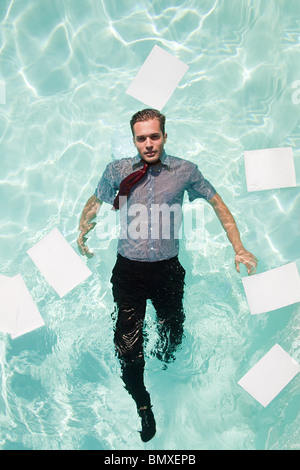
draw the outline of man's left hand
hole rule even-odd
[[[235,265],[236,269],[240,274],[240,269],[239,264],[241,263],[245,265],[247,269],[248,275],[252,275],[256,273],[256,270],[258,261],[256,257],[251,253],[244,249],[240,251],[235,255]]]

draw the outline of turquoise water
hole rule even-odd
[[[1,83],[0,126],[0,273],[9,276],[21,273],[47,326],[14,340],[0,332],[0,449],[300,449],[299,375],[264,409],[236,383],[276,342],[295,359],[300,361],[299,304],[254,317],[250,315],[239,274],[234,269],[233,252],[219,223],[209,207],[205,205],[205,240],[198,254],[181,245],[180,260],[187,270],[185,340],[175,362],[166,368],[150,354],[155,338],[154,312],[150,303],[147,313],[148,336],[145,381],[152,398],[158,428],[156,438],[144,445],[137,432],[140,426],[133,401],[123,387],[114,353],[111,314],[113,307],[109,277],[115,260],[116,238],[100,244],[95,230],[90,237],[90,246],[97,256],[86,261],[94,275],[61,300],[36,269],[26,251],[56,226],[76,250],[78,222],[83,206],[92,193],[105,166],[120,149],[132,152],[128,141],[130,116],[144,105],[124,93],[155,44],[159,45],[189,65],[189,69],[166,106],[168,141],[166,150],[195,162],[220,193],[236,218],[245,246],[259,258],[259,273],[295,260],[300,270],[299,218],[300,210],[299,188],[247,193],[243,159],[243,150],[293,146],[299,185],[299,105],[293,97],[293,82],[300,80],[299,53],[300,5],[298,0],[153,0],[0,0],[0,79]]]

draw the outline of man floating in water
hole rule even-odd
[[[198,198],[204,198],[210,203],[226,232],[235,252],[235,265],[238,272],[240,262],[246,266],[248,274],[255,274],[257,263],[255,256],[244,248],[233,216],[212,185],[205,179],[195,164],[183,159],[167,155],[164,148],[167,138],[165,131],[165,116],[155,109],[146,109],[135,113],[130,122],[134,144],[138,152],[136,157],[118,160],[108,164],[98,184],[94,195],[87,201],[80,219],[78,245],[82,254],[89,257],[93,256],[86,244],[86,234],[97,225],[93,220],[96,216],[103,201],[112,204],[115,210],[120,209],[120,219],[125,220],[125,233],[121,223],[122,236],[119,237],[117,259],[112,274],[111,280],[114,300],[118,311],[114,338],[116,350],[121,364],[122,376],[126,388],[135,401],[142,424],[141,438],[144,442],[148,441],[155,435],[156,427],[149,394],[144,384],[143,328],[147,299],[151,300],[156,311],[159,340],[157,355],[162,361],[169,362],[175,359],[175,351],[182,342],[184,318],[183,299],[185,271],[178,259],[179,242],[174,223],[169,222],[167,229],[163,226],[162,217],[153,217],[153,213],[157,207],[170,207],[169,216],[178,219],[178,206],[180,214],[185,190],[191,201]],[[139,211],[139,232],[126,229]]]

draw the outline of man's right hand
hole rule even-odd
[[[79,251],[83,256],[87,256],[88,258],[92,258],[94,255],[95,254],[91,252],[86,244],[87,237],[85,236],[87,232],[81,232],[77,240],[77,244],[79,249]],[[90,230],[97,224],[95,223],[91,224],[88,225],[93,225],[93,226]]]

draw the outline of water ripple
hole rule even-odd
[[[88,263],[94,274],[88,288],[84,284],[60,300],[33,265],[25,252],[52,228],[59,227],[75,250],[79,217],[84,204],[93,192],[103,170],[111,160],[112,147],[122,148],[125,135],[130,134],[129,118],[142,105],[124,93],[155,44],[161,46],[190,66],[165,109],[168,119],[168,151],[197,163],[204,174],[216,187],[234,214],[246,246],[258,256],[260,272],[294,260],[299,261],[299,190],[295,188],[247,193],[242,151],[260,148],[292,146],[297,160],[299,145],[299,109],[292,101],[292,82],[299,79],[296,68],[299,52],[299,1],[269,2],[241,0],[90,1],[56,0],[2,0],[0,8],[0,81],[5,87],[6,104],[0,104],[0,191],[1,211],[0,234],[0,272],[11,276],[21,272],[46,324],[44,328],[13,341],[2,333],[0,337],[0,448],[5,449],[144,449],[138,433],[139,423],[132,401],[123,388],[113,346],[110,274],[115,258],[115,240],[100,248],[95,231],[89,241],[97,256]],[[186,305],[186,337],[174,363],[166,367],[149,353],[156,336],[154,311],[149,307],[147,321],[149,336],[145,381],[150,391],[158,424],[158,435],[148,445],[148,449],[293,449],[299,447],[299,420],[296,413],[299,396],[297,379],[265,410],[237,386],[237,382],[257,357],[278,341],[295,357],[299,357],[299,309],[298,305],[256,318],[250,317],[241,281],[234,269],[232,249],[210,207],[205,204],[205,240],[199,253],[181,250],[181,259],[187,270]]]

